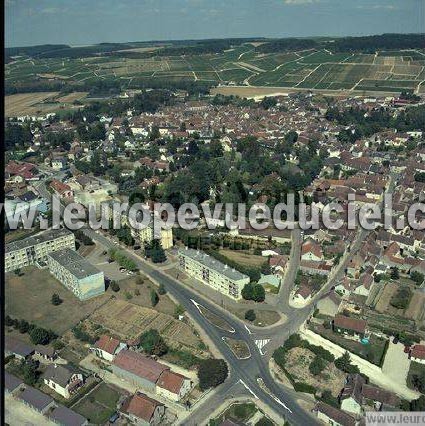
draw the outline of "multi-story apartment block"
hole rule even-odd
[[[146,243],[150,243],[153,241],[154,237],[153,221],[151,221],[149,225],[142,229],[136,229],[132,228],[131,231],[133,237],[140,242],[141,245],[144,245]],[[173,235],[172,228],[165,228],[160,230],[160,238],[162,248],[166,250],[173,247]]]
[[[123,227],[125,225],[130,227],[133,238],[137,240],[141,245],[152,242],[155,238],[160,239],[161,245],[164,250],[166,250],[173,247],[173,231],[171,226],[165,228],[161,228],[160,235],[156,237],[154,231],[154,220],[155,214],[152,210],[150,213],[151,217],[148,225],[143,227],[142,229],[137,229],[134,227],[130,226],[128,215],[128,213],[124,214],[120,217],[117,214],[116,220],[120,219],[120,222]],[[148,204],[146,204],[146,209],[149,210],[150,208]],[[139,216],[137,220],[142,220]]]
[[[27,266],[32,265],[36,262],[46,262],[48,254],[59,250],[67,248],[75,250],[75,237],[73,233],[66,229],[52,229],[19,241],[12,242],[6,245],[5,256],[5,271],[8,272]]]
[[[68,248],[53,252],[48,255],[47,260],[50,272],[66,287],[70,290],[82,301],[101,294],[105,292],[104,273],[96,268],[75,251]]]
[[[246,275],[222,263],[203,252],[187,248],[178,251],[179,262],[180,268],[189,275],[227,296],[237,300],[241,299],[241,293],[244,286],[250,282],[250,278]]]

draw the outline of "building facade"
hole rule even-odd
[[[71,231],[64,229],[52,229],[30,237],[17,241],[12,242],[6,245],[5,256],[5,271],[8,272],[21,268],[35,264],[37,262],[46,262],[48,254],[66,248],[75,250],[75,236]]]
[[[222,263],[203,252],[187,248],[183,250],[179,250],[178,255],[180,268],[186,273],[217,291],[235,300],[240,300],[242,297],[241,293],[244,286],[250,282],[250,278],[246,275]]]
[[[66,287],[70,290],[81,300],[86,300],[104,293],[105,291],[104,273],[93,266],[75,251],[71,249],[68,248],[50,253],[47,257],[47,261],[50,272]]]

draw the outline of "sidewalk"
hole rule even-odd
[[[408,388],[405,384],[396,383],[393,378],[384,373],[381,368],[365,360],[354,354],[350,353],[350,357],[353,364],[359,368],[360,372],[368,376],[371,382],[383,388],[391,391],[408,400],[417,399],[421,394]],[[346,351],[346,350],[321,336],[309,330],[302,327],[300,330],[300,336],[313,344],[320,346],[332,353],[336,357],[342,356]]]

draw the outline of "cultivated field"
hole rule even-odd
[[[58,96],[60,92],[34,92],[32,93],[24,93],[5,96],[5,116],[7,117],[31,115],[44,114],[57,111],[61,109],[67,108],[67,109],[75,107],[74,102],[77,101],[81,101],[87,96],[88,92],[75,92],[62,96]]]
[[[185,323],[175,319],[169,315],[163,314],[151,309],[139,306],[123,300],[112,299],[103,306],[95,311],[87,320],[88,325],[92,326],[97,324],[108,330],[112,334],[120,337],[125,340],[134,339],[138,339],[143,332],[150,329],[156,329],[167,341],[171,345],[176,348],[184,347],[196,350],[201,342],[189,325]]]
[[[221,53],[192,55],[168,56],[161,56],[156,53],[155,48],[144,47],[122,51],[122,57],[118,52],[113,56],[98,56],[70,59],[46,58],[29,60],[25,58],[5,65],[5,85],[21,84],[27,82],[33,82],[36,77],[40,81],[63,81],[69,84],[83,84],[101,80],[106,82],[120,80],[123,87],[137,87],[138,83],[146,83],[154,79],[204,81],[219,86],[218,90],[222,93],[240,94],[246,96],[260,96],[284,93],[289,89],[306,89],[323,90],[336,93],[343,90],[362,92],[392,93],[407,89],[418,91],[422,90],[421,82],[425,81],[425,52],[418,50],[390,51],[380,51],[375,54],[332,53],[324,49],[317,50],[312,49],[282,53],[261,53],[256,51],[251,43],[246,43]],[[146,57],[127,57],[128,52],[147,53]],[[270,87],[270,91],[261,90],[262,87]]]
[[[38,104],[42,102],[52,98],[56,96],[59,92],[40,92],[38,93],[27,93],[10,95],[5,97],[5,116],[29,115],[34,114],[38,111],[43,110],[43,106]]]

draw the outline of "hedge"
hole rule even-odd
[[[316,388],[313,386],[303,382],[295,382],[293,385],[295,391],[298,392],[310,393],[314,395],[316,392]]]

